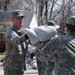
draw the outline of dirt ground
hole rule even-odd
[[[25,71],[25,75],[38,75],[38,73],[37,69],[28,69]],[[0,75],[4,75],[3,68],[4,67],[0,67]]]

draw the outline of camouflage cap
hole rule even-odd
[[[21,16],[24,16],[24,12],[21,10],[14,10],[12,13],[12,17],[15,18],[17,18]]]
[[[67,25],[71,25],[75,26],[75,16],[71,16],[71,17],[67,19],[66,23]]]
[[[59,25],[55,25],[54,21],[50,20],[48,21],[47,22],[48,27],[49,26],[53,26],[57,29],[61,28],[60,27]]]
[[[54,26],[55,22],[54,24],[54,21],[49,21],[48,20],[47,25]]]

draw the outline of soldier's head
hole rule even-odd
[[[21,10],[14,10],[12,13],[12,19],[13,25],[15,25],[17,27],[21,28],[23,24],[24,18],[24,12]]]
[[[24,12],[21,10],[15,10],[13,11],[12,12],[12,18],[15,18],[24,17]]]
[[[49,26],[53,26],[57,29],[61,28],[60,27],[59,25],[55,25],[54,21],[50,20],[48,21],[47,22],[48,27]]]
[[[66,20],[66,26],[65,24],[66,32],[67,32],[71,34],[74,34],[75,32],[75,16],[72,16]]]

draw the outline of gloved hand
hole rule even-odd
[[[26,34],[25,33],[25,38],[26,40],[29,39],[28,35]]]
[[[24,34],[20,31],[18,31],[18,35],[20,36]]]
[[[24,36],[26,40],[29,39],[28,35],[23,33],[22,31],[18,31],[18,35],[20,36]]]

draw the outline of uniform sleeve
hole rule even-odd
[[[6,35],[6,41],[12,43],[10,44],[16,45],[20,44],[20,43],[25,41],[26,39],[25,40],[25,35],[23,35],[19,36],[15,31],[9,31]]]
[[[55,52],[56,54],[57,49],[56,49],[58,45],[57,46],[57,42],[56,38],[52,40],[47,43],[47,45],[46,45],[41,49],[40,49],[38,53],[36,53],[37,58],[41,60],[41,61],[45,61],[49,59],[50,58],[54,57]]]

